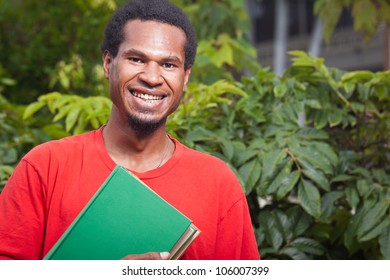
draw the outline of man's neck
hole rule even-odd
[[[110,156],[115,163],[136,172],[142,173],[156,168],[164,164],[171,156],[174,150],[174,145],[165,133],[165,125],[159,128],[153,133],[141,137],[133,130],[128,126],[124,127],[116,122],[110,122],[103,128],[103,137],[106,148]]]

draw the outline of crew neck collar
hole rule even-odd
[[[183,146],[180,142],[168,135],[169,138],[174,142],[175,146],[175,150],[173,154],[169,159],[169,160],[159,167],[142,173],[136,172],[132,170],[127,170],[135,175],[140,179],[149,179],[158,177],[170,171],[176,164],[184,150]],[[103,135],[103,131],[104,125],[99,130],[95,130],[94,141],[95,142],[97,151],[101,159],[108,168],[112,171],[117,165],[109,155],[104,143]]]

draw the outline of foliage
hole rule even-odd
[[[195,24],[195,28],[197,35],[200,40],[215,39],[219,34],[224,33],[228,34],[231,38],[243,38],[249,35],[248,32],[250,31],[249,27],[248,16],[244,8],[245,4],[245,0],[223,0],[215,1],[212,3],[212,9],[210,9],[210,1],[204,0],[199,0],[195,1],[191,0],[173,0],[172,2],[182,7],[185,12],[189,17],[191,21]],[[201,23],[208,23],[206,24],[199,24]]]
[[[180,5],[186,13],[195,24],[196,33],[198,38],[198,51],[195,65],[194,65],[191,77],[193,81],[209,84],[213,83],[221,79],[237,79],[245,73],[250,73],[254,74],[258,68],[256,61],[256,51],[254,47],[248,43],[249,33],[249,25],[248,16],[244,8],[245,4],[245,0],[223,0],[212,3],[213,7],[210,10],[210,1],[202,0],[195,1],[187,0],[176,0],[175,3]],[[205,22],[209,24],[198,24]]]
[[[246,41],[247,19],[242,8],[244,1],[224,0],[214,2],[211,10],[209,1],[176,0],[194,20],[199,41],[198,54],[192,77],[179,109],[169,118],[168,132],[190,147],[212,154],[226,161],[238,177],[246,193],[261,254],[264,259],[390,259],[390,153],[389,149],[390,121],[390,73],[362,71],[345,72],[327,67],[322,59],[309,56],[302,52],[293,52],[293,65],[280,77],[255,63],[255,51]],[[0,62],[8,68],[0,71],[0,95],[0,187],[4,184],[16,163],[32,146],[44,141],[78,133],[98,127],[107,121],[111,105],[107,96],[108,90],[98,58],[100,54],[98,47],[102,27],[116,2],[105,0],[39,2],[27,0],[0,3],[0,33],[2,40]],[[316,10],[325,16],[341,6],[362,5],[370,0],[349,1],[317,0]],[[22,47],[20,43],[28,41],[30,48]],[[29,16],[25,18],[15,16],[18,12]],[[365,16],[355,20],[363,22],[369,18]],[[357,14],[362,9],[354,8]],[[45,16],[41,11],[44,4]],[[9,21],[17,17],[17,22]],[[19,104],[30,103],[26,107]]]
[[[329,40],[333,31],[337,24],[341,15],[343,9],[348,8],[353,16],[354,24],[354,30],[365,33],[365,38],[367,41],[374,35],[377,30],[379,25],[383,22],[388,26],[390,26],[390,3],[386,0],[315,0],[314,13],[318,14],[323,19],[325,23],[324,33],[326,40]]]
[[[60,60],[69,61],[74,54],[83,53],[86,85],[93,84],[93,80],[90,75],[94,66],[101,61],[101,56],[99,43],[102,39],[103,28],[116,5],[114,0],[80,0],[64,1],[50,0],[44,1],[25,0],[21,1],[0,1],[0,63],[7,66],[8,73],[16,82],[18,86],[6,92],[5,97],[14,103],[27,104],[33,101],[40,95],[53,89],[49,88],[51,74]],[[78,92],[84,95],[95,94],[86,87]]]
[[[71,132],[74,134],[79,134],[91,129],[96,129],[107,122],[111,107],[111,102],[109,98],[96,96],[90,97],[83,97],[76,95],[67,95],[57,92],[53,92],[39,97],[37,102],[31,103],[24,112],[23,119],[29,119],[37,111],[46,106],[54,116],[52,121],[56,122],[63,119],[66,132]]]
[[[344,72],[326,67],[322,59],[311,57],[302,52],[293,52],[293,65],[280,79],[266,69],[262,69],[253,77],[244,77],[238,85],[247,95],[239,97],[230,97],[230,102],[219,103],[213,110],[202,111],[197,122],[192,120],[193,127],[180,131],[179,136],[189,146],[215,155],[226,161],[236,173],[245,189],[253,215],[258,241],[264,259],[342,259],[349,258],[372,259],[390,258],[389,249],[390,154],[389,150],[390,114],[390,72],[373,73],[366,71]],[[190,111],[182,119],[198,118]],[[205,118],[209,121],[201,124]]]
[[[24,109],[25,108],[10,103],[3,97],[2,92],[3,92],[10,87],[15,86],[15,81],[7,77],[4,69],[0,67],[0,192],[7,180],[12,173],[15,165],[17,164],[24,153],[38,143],[42,142],[44,139],[42,134],[29,128],[21,119],[21,115]]]

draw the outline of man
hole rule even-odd
[[[106,27],[103,47],[103,64],[105,76],[109,82],[110,94],[113,104],[109,122],[98,130],[84,134],[46,143],[34,148],[19,163],[0,196],[0,259],[40,259],[44,257],[115,167],[119,164],[131,171],[161,196],[190,218],[202,232],[184,254],[182,259],[260,259],[244,194],[231,170],[220,160],[188,148],[166,134],[165,127],[167,118],[178,107],[187,83],[196,52],[196,42],[193,28],[181,10],[167,1],[156,0],[150,1],[131,1],[117,11]],[[165,252],[147,252],[141,255],[127,255],[123,259],[169,259],[169,254]]]

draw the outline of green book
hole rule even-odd
[[[117,166],[99,189],[44,258],[54,260],[111,260],[120,259],[129,254],[140,254],[148,252],[171,252],[171,259],[178,259],[197,236],[200,232],[192,221],[163,199],[140,180],[122,167]]]

